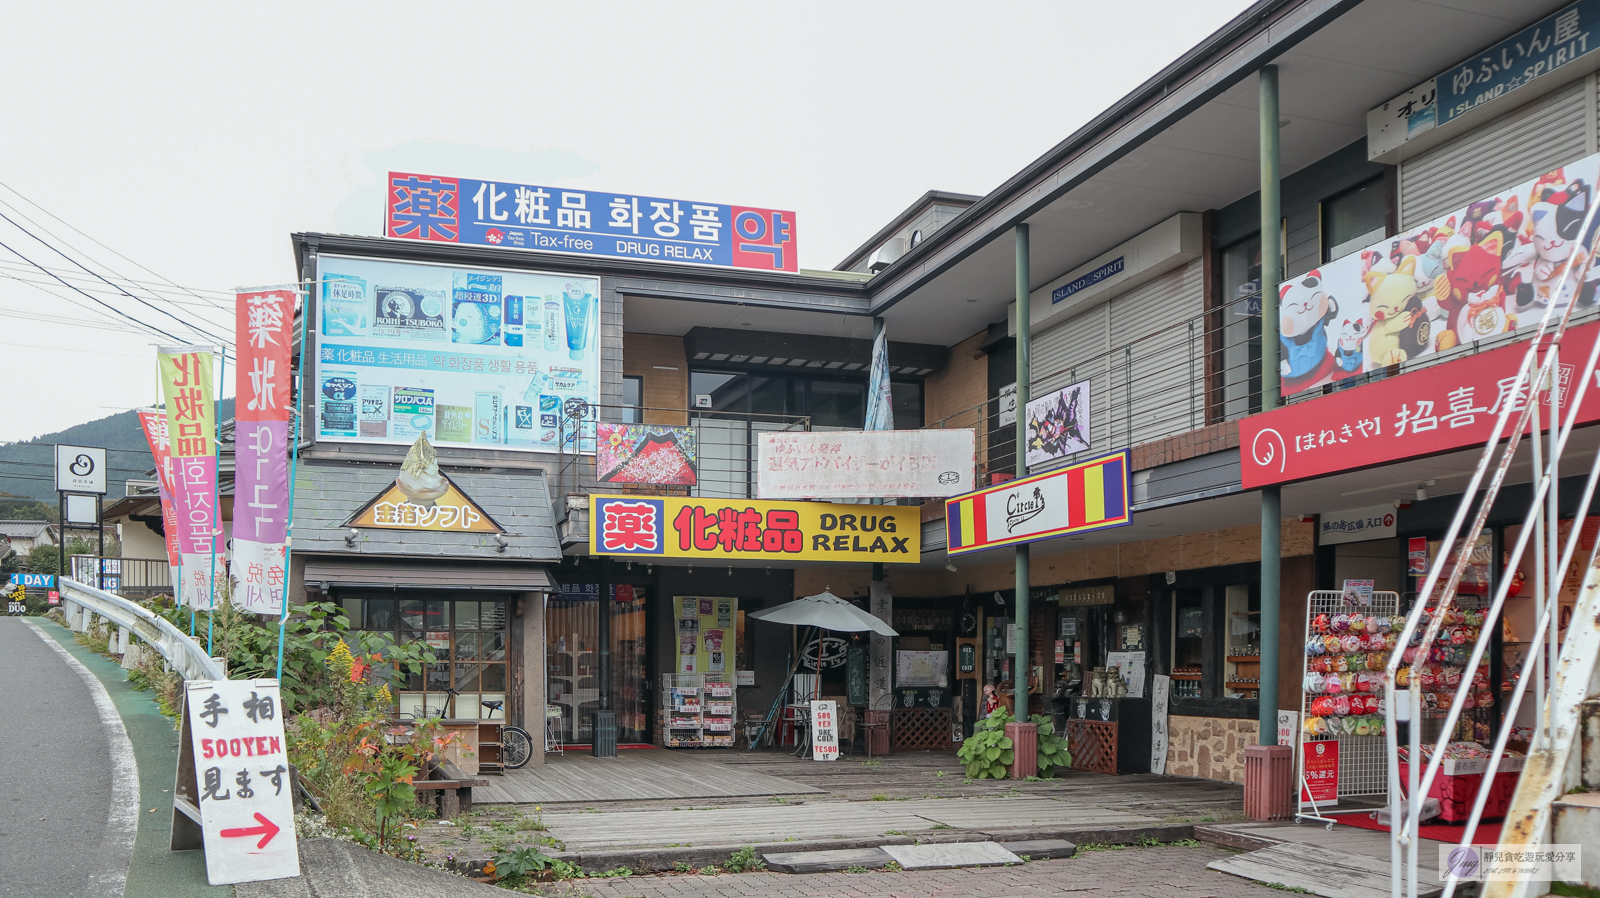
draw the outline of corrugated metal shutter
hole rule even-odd
[[[1090,380],[1090,424],[1091,450],[1099,450],[1110,445],[1110,435],[1100,422],[1107,420],[1104,411],[1111,394],[1107,360],[1110,348],[1109,329],[1109,304],[1101,303],[1062,324],[1034,337],[1031,358],[1031,392],[1035,398],[1084,380]]]
[[[1586,109],[1584,79],[1580,80],[1400,165],[1400,194],[1401,230],[1408,229],[1478,199],[1582,157],[1589,145],[1590,110]]]
[[[1204,349],[1202,263],[1197,260],[1111,301],[1111,381],[1113,386],[1111,430],[1118,446],[1132,446],[1170,435],[1185,432],[1204,425],[1203,354]]]

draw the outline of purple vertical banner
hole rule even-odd
[[[286,576],[284,563],[289,510],[288,458],[290,423],[291,346],[296,293],[291,289],[239,292],[236,297],[237,346],[235,437],[235,498],[233,514],[233,576],[236,581],[234,604],[247,612],[277,615],[282,614]]]

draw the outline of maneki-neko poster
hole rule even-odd
[[[1594,224],[1583,234],[1592,207],[1600,161],[1599,154],[1585,157],[1455,209],[1279,284],[1280,373],[1284,395],[1343,381],[1538,325],[1548,309],[1559,313],[1574,300],[1581,310],[1595,305],[1600,266],[1584,269],[1593,246]]]

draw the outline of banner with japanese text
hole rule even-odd
[[[210,580],[220,567],[215,558],[218,547],[216,536],[220,523],[215,504],[217,492],[217,466],[215,437],[217,424],[211,347],[159,347],[158,355],[173,468],[173,500],[177,515],[182,586],[178,601],[200,610],[210,610],[214,591]]]
[[[236,298],[236,343],[239,363],[236,367],[235,460],[233,571],[237,584],[233,599],[236,606],[251,613],[282,614],[285,585],[284,565],[289,508],[288,453],[290,434],[293,324],[296,294],[291,288],[237,293]]]
[[[162,517],[165,548],[172,575],[175,598],[181,593],[180,567],[181,563],[178,518],[173,496],[173,464],[165,414],[156,410],[139,410],[138,416],[155,464]]]
[[[698,558],[787,562],[796,560],[917,563],[921,557],[921,520],[919,507],[668,497],[590,495],[594,554],[631,558],[646,557]]]
[[[1509,403],[1515,416],[1528,400],[1528,383],[1513,396],[1512,387],[1528,346],[1524,341],[1457,360],[1300,402],[1240,420],[1241,480],[1246,490],[1484,445],[1493,430],[1498,413]],[[1588,324],[1568,330],[1561,343],[1558,381],[1563,395],[1574,386],[1600,332],[1600,324]],[[1600,421],[1600,378],[1591,383],[1578,414],[1579,425]]]

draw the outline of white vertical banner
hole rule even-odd
[[[237,585],[233,593],[234,605],[251,613],[282,614],[286,576],[284,562],[289,512],[288,456],[290,435],[293,323],[297,293],[292,289],[264,289],[236,293],[236,343],[238,358],[236,369],[234,551],[232,573]]]
[[[1151,772],[1155,774],[1164,774],[1169,739],[1168,726],[1168,701],[1170,686],[1170,676],[1157,674],[1152,677],[1152,729]]]
[[[827,700],[815,700],[810,703],[812,722],[812,750],[813,760],[832,761],[838,759],[839,750],[836,701]]]

